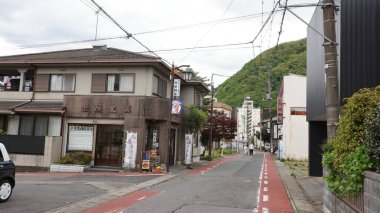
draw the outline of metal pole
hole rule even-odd
[[[211,102],[210,111],[211,109],[210,116],[210,126],[209,131],[210,129],[209,135],[208,154],[211,158],[212,153],[213,139],[212,131],[213,129],[213,99],[214,95],[213,90],[214,92],[213,83],[213,78],[214,74],[212,74],[211,77]]]
[[[173,61],[170,75],[171,84],[170,95],[170,106],[168,120],[168,138],[167,159],[166,168],[167,166],[167,172],[169,172],[170,163],[171,139],[171,117],[172,111],[171,113],[172,108],[173,96],[173,92],[174,76],[174,72],[175,66],[174,68],[174,63]]]

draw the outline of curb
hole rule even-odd
[[[89,208],[92,208],[108,202],[118,198],[119,197],[127,195],[135,192],[140,190],[144,188],[150,187],[164,182],[176,177],[176,175],[165,175],[155,179],[144,182],[127,188],[124,188],[110,192],[107,193],[99,196],[90,198],[66,205],[57,208],[52,210],[46,211],[48,213],[61,213],[72,212],[70,213],[78,212],[78,213],[83,211]]]

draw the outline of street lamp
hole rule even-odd
[[[169,172],[170,159],[171,135],[171,126],[172,120],[171,122],[172,108],[173,96],[173,92],[174,86],[173,88],[174,82],[174,71],[177,69],[184,67],[190,67],[190,65],[185,65],[175,66],[173,61],[170,74],[171,85],[170,98],[170,107],[168,121],[169,119],[168,126],[168,146],[167,150],[168,150],[167,158],[167,162],[166,166],[167,168],[167,172]]]
[[[211,158],[212,151],[213,141],[212,129],[213,125],[213,113],[214,91],[213,82],[213,78],[214,74],[216,76],[227,77],[231,77],[229,76],[224,75],[213,73],[212,72],[211,79],[211,104],[210,123],[209,141],[208,148],[208,154]]]

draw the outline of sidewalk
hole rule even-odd
[[[306,213],[323,212],[323,181],[321,177],[311,177],[303,175],[299,173],[296,174],[296,177],[291,176],[291,172],[289,168],[280,161],[276,159],[276,164],[279,174],[286,189],[289,197],[291,201],[295,212],[302,212]]]

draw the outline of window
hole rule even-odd
[[[8,116],[8,126],[7,135],[16,135],[39,136],[61,136],[61,123],[62,119],[60,116],[56,116],[40,115],[36,116],[32,115],[22,115],[18,116]]]
[[[133,92],[134,90],[134,74],[110,74],[108,75],[107,76],[107,91],[110,92]]]
[[[159,77],[155,75],[153,76],[152,93],[161,97],[166,98],[167,96],[167,82]]]
[[[74,91],[75,85],[75,75],[73,74],[58,74],[60,75],[53,74],[55,75],[51,75],[50,84],[50,91],[67,91],[71,92]]]
[[[19,134],[21,135],[25,135],[29,136],[33,135],[33,124],[34,116],[32,115],[23,115],[21,116],[20,117],[20,121]]]
[[[203,105],[203,99],[202,94],[196,94],[195,105],[198,107],[202,107]]]
[[[70,151],[92,151],[93,137],[93,126],[82,125],[78,125],[74,124],[76,125],[69,125],[68,138],[68,145],[67,150]]]

